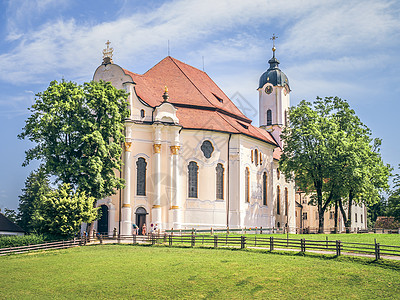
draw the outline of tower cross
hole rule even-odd
[[[113,51],[114,49],[109,47],[109,46],[111,43],[108,39],[106,43],[106,49],[103,49],[103,59],[108,57],[111,61],[113,55]]]
[[[275,49],[275,41],[278,37],[277,35],[276,37],[274,33],[273,36],[269,39],[273,41],[273,46]]]

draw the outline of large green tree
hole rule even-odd
[[[82,223],[90,223],[97,218],[97,212],[98,208],[94,208],[95,197],[88,197],[85,192],[74,192],[69,184],[63,184],[57,189],[51,190],[43,196],[32,219],[34,226],[38,233],[54,236],[65,237],[69,237],[78,233]]]
[[[396,174],[393,181],[394,184],[394,188],[390,195],[388,199],[387,208],[387,215],[390,216],[395,217],[396,220],[400,222],[400,174]],[[400,170],[400,166],[399,164],[399,168]]]
[[[32,219],[35,214],[37,214],[38,207],[44,196],[51,191],[49,184],[49,179],[47,175],[44,170],[40,168],[36,171],[31,172],[25,182],[25,186],[22,190],[22,195],[19,196],[19,206],[18,223],[22,228],[28,232],[32,232],[36,231]]]
[[[313,104],[303,100],[299,105],[290,110],[290,126],[283,130],[282,137],[284,149],[280,162],[280,169],[289,177],[295,177],[297,186],[302,190],[313,194],[313,199],[318,208],[319,222],[319,232],[323,232],[324,224],[324,213],[329,206],[335,206],[335,218],[337,227],[338,212],[339,206],[344,214],[342,201],[350,195],[352,200],[356,195],[371,193],[370,188],[376,186],[382,186],[381,181],[385,182],[385,175],[376,180],[373,173],[378,170],[388,175],[388,170],[381,163],[380,156],[375,153],[371,144],[370,131],[359,119],[351,109],[346,101],[336,97],[328,97],[324,99],[318,98]],[[382,165],[381,169],[373,163]]]
[[[115,170],[121,170],[121,162],[122,144],[124,140],[124,121],[129,115],[128,105],[126,100],[128,95],[125,91],[116,89],[108,81],[92,82],[79,85],[73,82],[61,82],[53,81],[45,91],[37,94],[35,103],[31,107],[32,114],[27,120],[22,132],[18,137],[22,139],[27,138],[37,145],[26,152],[26,158],[24,165],[35,159],[39,160],[47,174],[55,176],[57,182],[69,184],[74,190],[85,191],[87,195],[99,199],[115,193],[116,189],[123,188],[124,180],[116,176]]]

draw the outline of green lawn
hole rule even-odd
[[[364,259],[337,258],[306,255],[307,256],[273,254],[259,251],[246,251],[217,249],[152,247],[125,245],[99,245],[23,255],[0,257],[0,299],[43,299],[48,298],[91,299],[119,299],[123,298],[168,299],[197,299],[201,298],[228,299],[256,298],[261,299],[350,299],[400,299],[400,264],[396,262],[379,265]]]

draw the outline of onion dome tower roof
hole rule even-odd
[[[280,86],[284,87],[287,86],[290,91],[289,83],[288,79],[284,72],[281,71],[278,66],[280,62],[279,62],[275,56],[275,53],[276,49],[274,45],[272,49],[273,53],[273,56],[268,62],[270,65],[269,69],[261,75],[259,82],[259,88],[262,88],[266,83],[270,83],[274,86]]]

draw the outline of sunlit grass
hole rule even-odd
[[[258,251],[246,251],[217,249],[152,247],[125,245],[101,245],[6,257],[0,257],[0,298],[11,299],[37,299],[60,298],[79,299],[96,298],[119,299],[123,298],[170,299],[182,298],[187,299],[209,298],[230,299],[256,298],[263,299],[291,299],[364,298],[395,299],[400,295],[400,269],[398,264],[378,265],[366,260],[354,261],[354,259],[342,258],[289,255],[281,255]]]

